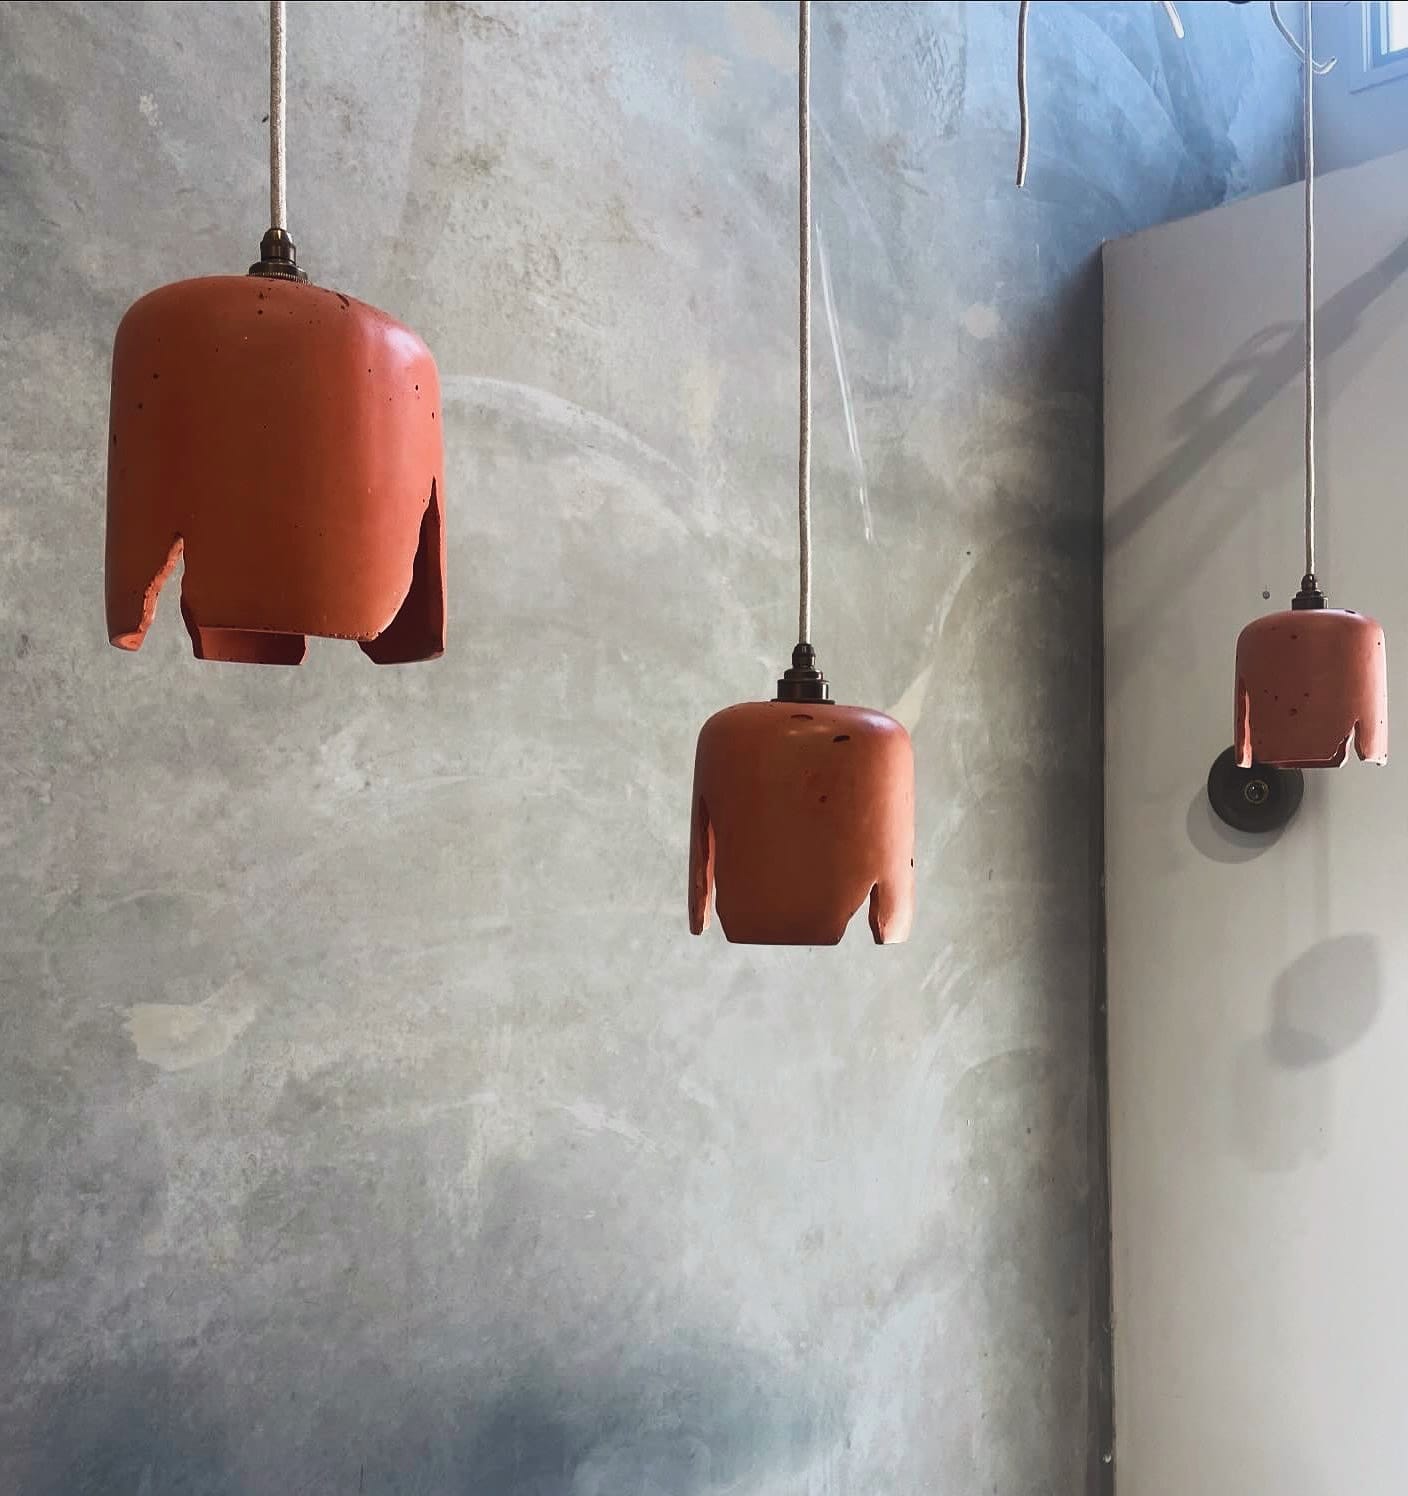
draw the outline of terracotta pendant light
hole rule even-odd
[[[443,651],[445,636],[442,413],[434,358],[418,336],[379,310],[308,282],[287,229],[284,181],[284,3],[270,3],[271,100],[270,107],[271,224],[249,273],[184,280],[145,295],[127,311],[118,329],[113,354],[107,498],[106,603],[109,640],[120,649],[138,650],[152,621],[159,592],[179,559],[185,558],[180,607],[198,659],[298,665],[309,634],[355,640],[375,663],[431,659]]]
[[[869,923],[876,943],[900,943],[910,932],[914,900],[914,777],[912,748],[905,727],[882,712],[834,704],[809,640],[811,573],[810,484],[810,267],[811,253],[809,85],[810,16],[808,0],[799,0],[799,120],[801,199],[799,520],[801,573],[798,641],[772,701],[737,704],[710,717],[699,734],[694,773],[688,898],[690,929],[697,935],[708,926],[713,897],[726,938],[735,944],[832,945],[840,940],[854,912],[869,897]]]
[[[1244,628],[1237,642],[1234,735],[1237,765],[1247,769],[1255,762],[1280,768],[1325,768],[1341,765],[1352,737],[1359,758],[1382,765],[1387,760],[1387,687],[1384,631],[1376,621],[1353,611],[1329,608],[1317,582],[1315,555],[1315,399],[1314,76],[1334,65],[1313,62],[1311,2],[1304,0],[1304,46],[1297,46],[1272,3],[1274,21],[1304,60],[1303,111],[1305,163],[1305,575],[1289,610],[1261,617]]]

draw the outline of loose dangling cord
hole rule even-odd
[[[1020,125],[1018,158],[1016,172],[1016,187],[1024,187],[1027,174],[1030,142],[1030,127],[1027,74],[1029,13],[1031,0],[1020,0],[1018,15],[1017,56],[1017,87]]]
[[[269,0],[270,53],[270,97],[269,116],[270,138],[270,228],[287,231],[285,120],[286,110],[285,67],[286,59],[285,0]]]
[[[1017,55],[1017,88],[1020,128],[1016,180],[1016,187],[1024,188],[1027,175],[1030,145],[1030,123],[1027,73],[1030,0],[1020,0],[1018,12]],[[1176,38],[1182,42],[1186,33],[1175,0],[1158,0],[1168,18]]]
[[[1313,587],[1316,568],[1315,537],[1316,472],[1315,465],[1315,321],[1314,136],[1313,87],[1316,74],[1312,46],[1312,0],[1304,0],[1304,58],[1303,79],[1305,281],[1305,406],[1304,429],[1305,481],[1305,574]]]
[[[799,133],[800,263],[799,292],[799,439],[798,484],[799,560],[800,569],[798,637],[800,645],[811,642],[811,437],[812,413],[811,368],[811,151],[810,122],[810,0],[799,0],[798,129]]]
[[[1276,0],[1271,0],[1270,11],[1274,23],[1278,31],[1296,55],[1303,63],[1307,58],[1307,51],[1286,25],[1280,14]],[[1310,65],[1317,76],[1328,74],[1336,65],[1338,58],[1332,57],[1323,62],[1314,61],[1312,56]]]

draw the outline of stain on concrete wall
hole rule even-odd
[[[684,881],[692,739],[712,710],[771,689],[793,620],[794,19],[785,4],[292,6],[290,225],[313,275],[411,321],[433,344],[444,376],[450,484],[451,653],[434,665],[377,671],[352,648],[316,640],[298,672],[198,665],[167,597],[140,656],[107,649],[100,591],[109,339],[127,302],[164,279],[246,266],[264,226],[263,17],[258,5],[0,4],[0,1199],[0,1490],[22,1492],[463,1492],[488,1496],[1095,1491],[1106,1388],[1096,818],[1100,328],[1095,255],[1100,239],[1285,179],[1294,167],[1294,67],[1259,15],[1195,5],[1182,48],[1149,4],[1036,6],[1032,186],[1013,191],[1012,4],[821,4],[815,33],[816,202],[864,474],[854,458],[830,348],[817,345],[817,645],[842,698],[895,708],[913,728],[919,765],[920,920],[908,946],[811,952],[736,948],[685,934]]]

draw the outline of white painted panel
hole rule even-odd
[[[1272,846],[1234,835],[1212,818],[1202,790],[1209,763],[1231,740],[1233,650],[1240,627],[1263,610],[1286,606],[1301,576],[1301,189],[1288,188],[1106,246],[1106,782],[1117,1479],[1121,1496],[1400,1496],[1408,1489],[1408,499],[1408,154],[1327,176],[1321,184],[1321,578],[1334,603],[1375,614],[1388,630],[1391,764],[1310,774],[1301,815]]]

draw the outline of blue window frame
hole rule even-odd
[[[1408,79],[1408,0],[1360,0],[1363,19],[1363,45],[1359,58],[1353,61],[1349,88],[1356,92],[1393,80]]]
[[[1367,58],[1370,68],[1393,63],[1408,58],[1408,0],[1371,0],[1366,9],[1368,13]]]

